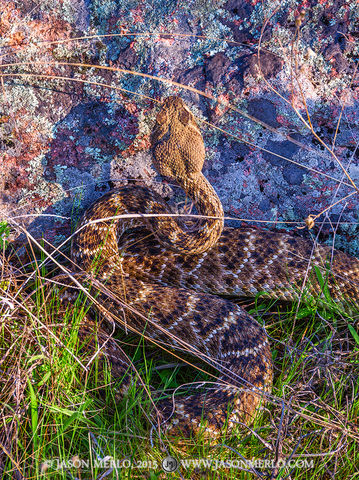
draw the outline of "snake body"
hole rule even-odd
[[[205,156],[203,140],[195,118],[183,101],[177,97],[168,97],[157,116],[151,139],[155,166],[162,175],[178,183],[193,201],[202,219],[197,223],[184,224],[179,218],[165,216],[173,212],[162,197],[149,188],[138,186],[123,187],[106,194],[98,200],[85,212],[72,241],[72,260],[105,286],[98,302],[117,315],[124,307],[127,327],[171,348],[188,351],[213,365],[221,374],[206,392],[197,392],[187,397],[160,403],[165,416],[172,416],[166,427],[189,432],[198,430],[204,420],[206,433],[214,435],[240,421],[250,421],[266,393],[270,391],[272,383],[272,360],[267,336],[263,328],[240,307],[227,298],[233,296],[253,296],[263,291],[272,298],[295,300],[306,278],[309,292],[317,294],[321,286],[318,269],[326,282],[333,299],[344,303],[348,300],[358,304],[359,261],[325,246],[312,247],[310,242],[289,235],[243,227],[238,229],[224,228],[222,205],[215,191],[201,172]],[[130,218],[137,213],[150,215],[142,218]],[[149,230],[152,235],[140,242]]]

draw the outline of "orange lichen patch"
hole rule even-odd
[[[131,144],[129,147],[121,152],[121,155],[125,158],[132,156],[141,151],[145,151],[151,148],[150,136],[147,134],[142,137],[137,137],[136,142]]]
[[[277,122],[283,126],[289,127],[290,126],[290,122],[288,118],[284,115],[279,114],[276,118]]]
[[[49,206],[49,200],[47,199],[45,199],[40,195],[38,193],[32,192],[31,195],[31,202],[35,205],[37,209],[43,209]],[[32,187],[35,188],[36,188],[36,186]],[[28,189],[31,191],[31,188]]]
[[[4,10],[3,11],[0,15],[0,33],[3,34],[7,31],[10,30],[16,21],[18,16],[18,11],[15,6],[13,2],[8,2],[4,7],[3,5]]]
[[[149,149],[151,145],[150,142],[150,137],[151,136],[147,135],[143,137],[139,139],[138,138],[137,144],[139,148],[139,150],[144,150]]]
[[[144,11],[141,5],[140,4],[137,8],[133,9],[131,13],[134,23],[142,23],[145,21],[144,16]]]
[[[229,100],[228,95],[227,95],[222,94],[218,96],[218,102],[215,108],[215,113],[217,116],[221,116],[227,111],[228,111]]]
[[[11,122],[12,129],[9,132],[9,137],[13,144],[12,149],[3,153],[0,169],[0,175],[4,181],[3,189],[10,193],[17,193],[22,189],[27,190],[32,189],[32,183],[38,181],[37,173],[42,174],[42,169],[38,172],[34,171],[31,163],[48,149],[48,139],[42,135],[36,120],[29,117],[25,108],[21,108],[12,112],[12,116],[2,121]]]
[[[6,153],[5,153],[3,157],[3,163],[0,169],[0,178],[4,184],[1,189],[6,190],[10,193],[16,193],[19,188],[23,188],[28,187],[28,174],[25,168],[18,164],[17,158]]]
[[[175,40],[174,37],[165,36],[163,35],[159,35],[157,42],[160,42],[169,47],[170,46],[174,43]]]
[[[0,15],[0,34],[7,39],[9,46],[16,47],[22,45],[27,37],[28,40],[30,38],[34,41],[54,41],[60,38],[65,39],[70,37],[73,30],[70,24],[64,20],[48,14],[44,14],[43,18],[29,21],[25,21],[23,13],[15,6],[14,2],[11,1],[2,6],[3,11]],[[18,26],[19,30],[14,31]]]
[[[71,25],[67,22],[59,19],[55,17],[48,14],[44,14],[44,19],[40,20],[32,20],[28,25],[32,33],[32,34],[36,36],[38,40],[54,41],[60,39],[58,38],[65,39],[71,37],[72,29]]]
[[[18,31],[13,34],[11,34],[8,38],[8,44],[11,46],[20,46],[23,42],[25,38],[25,34],[22,32]]]
[[[138,109],[138,107],[136,103],[129,103],[125,104],[125,106],[126,110],[130,113],[133,114],[137,113]]]

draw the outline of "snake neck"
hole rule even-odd
[[[199,215],[202,217],[196,225],[188,228],[181,219],[173,218],[163,218],[153,219],[152,228],[159,241],[173,250],[178,251],[184,254],[200,254],[208,250],[216,244],[223,230],[224,222],[224,216],[222,204],[217,194],[206,178],[201,173],[195,176],[183,178],[179,183],[189,198],[193,201]]]
[[[216,192],[204,175],[201,173],[193,178],[187,176],[183,181],[181,186],[188,196],[194,203],[197,210],[197,214],[206,218],[201,218],[199,226],[196,233],[202,240],[203,244],[207,246],[207,249],[213,246],[218,240],[223,230],[224,222],[224,214],[222,204]]]

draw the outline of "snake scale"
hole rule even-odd
[[[160,405],[164,418],[169,417],[166,428],[187,433],[198,431],[202,421],[208,434],[213,436],[241,421],[250,421],[272,384],[272,359],[266,332],[248,313],[227,298],[242,296],[252,297],[261,292],[275,299],[295,300],[304,282],[309,293],[320,294],[319,269],[326,280],[332,298],[342,304],[359,302],[359,261],[329,247],[316,245],[304,239],[286,234],[246,227],[236,229],[224,227],[222,205],[216,193],[202,173],[205,151],[203,139],[193,114],[179,97],[167,97],[157,115],[151,138],[154,165],[160,174],[179,185],[193,202],[202,218],[196,222],[183,222],[181,218],[167,215],[173,212],[161,196],[148,188],[134,185],[120,188],[107,193],[88,208],[81,220],[72,242],[71,258],[80,268],[102,283],[108,294],[102,293],[98,298],[99,303],[118,316],[124,305],[127,326],[168,347],[192,353],[213,365],[220,373],[217,382],[213,382],[205,392],[198,390],[186,397],[177,397],[175,402],[163,401]],[[114,350],[110,355],[124,369],[127,362]],[[149,214],[141,218],[131,218],[131,214]]]

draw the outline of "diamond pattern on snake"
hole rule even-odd
[[[359,261],[327,246],[314,245],[310,241],[286,234],[249,227],[225,228],[221,200],[202,172],[205,155],[205,147],[199,127],[192,112],[179,97],[167,97],[158,113],[151,137],[154,166],[162,176],[179,185],[193,202],[200,217],[199,221],[184,222],[182,218],[168,215],[174,213],[161,196],[149,188],[138,186],[126,186],[107,193],[86,210],[72,241],[72,260],[83,270],[103,284],[107,294],[102,293],[97,299],[100,304],[115,315],[126,305],[126,328],[141,332],[154,341],[178,350],[190,352],[213,365],[219,372],[218,380],[205,391],[195,391],[192,395],[161,402],[159,407],[163,413],[164,427],[174,432],[178,429],[188,434],[199,430],[202,421],[211,437],[219,434],[225,426],[229,430],[239,421],[250,422],[271,388],[273,375],[271,351],[265,330],[243,309],[227,298],[238,296],[254,297],[258,292],[266,292],[269,298],[295,301],[306,278],[308,291],[316,295],[321,293],[314,266],[320,269],[327,282],[331,297],[344,305],[351,302],[358,304]],[[115,348],[109,354],[124,370],[126,362]],[[141,218],[112,218],[118,215],[147,214]],[[153,233],[145,241],[136,241],[144,230]]]

